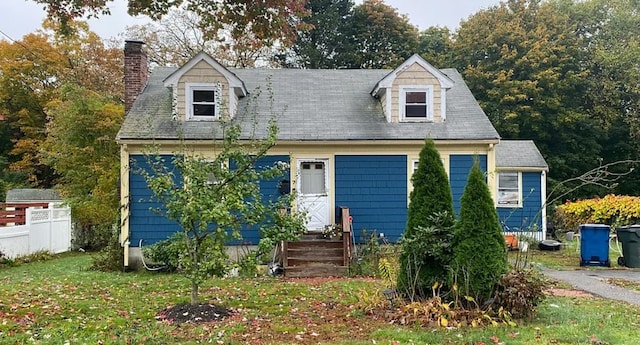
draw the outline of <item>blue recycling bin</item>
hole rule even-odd
[[[579,226],[580,232],[580,238],[581,266],[605,266],[610,267],[609,252],[609,246],[610,226],[601,224],[584,224]]]

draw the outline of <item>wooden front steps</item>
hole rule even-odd
[[[346,276],[348,273],[348,267],[351,255],[351,233],[348,208],[341,208],[342,222],[342,227],[343,231],[341,239],[327,239],[322,237],[322,234],[316,233],[309,233],[302,236],[299,241],[289,242],[284,242],[283,249],[284,276],[289,277],[313,277]]]
[[[342,240],[316,239],[303,239],[295,242],[286,242],[284,248],[284,272],[286,277],[314,277],[337,276],[346,276],[348,268],[344,261],[344,246]]]

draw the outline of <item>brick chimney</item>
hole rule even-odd
[[[147,55],[143,48],[144,42],[135,40],[125,40],[124,55],[124,73],[125,95],[125,114],[128,113],[136,99],[146,84],[148,79],[148,68]]]

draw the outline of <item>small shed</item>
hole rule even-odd
[[[59,192],[59,191],[51,189],[32,189],[26,188],[24,189],[12,189],[7,191],[6,198],[6,203],[59,203],[63,201]]]

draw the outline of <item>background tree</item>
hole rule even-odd
[[[157,21],[142,25],[129,26],[126,28],[125,37],[134,37],[141,40],[146,43],[149,63],[158,66],[181,66],[194,56],[201,51],[205,51],[225,65],[234,65],[223,56],[219,56],[215,42],[205,39],[204,35],[199,24],[200,20],[199,16],[193,12],[182,9],[173,9],[165,16]]]
[[[224,141],[214,143],[213,151],[218,153],[213,160],[190,152],[188,148],[183,146],[180,152],[174,154],[169,168],[161,157],[152,153],[148,159],[151,167],[151,171],[139,170],[155,198],[163,207],[162,214],[169,219],[177,221],[182,231],[188,253],[179,258],[191,287],[191,304],[199,304],[199,285],[212,274],[222,276],[228,263],[228,257],[225,246],[230,239],[242,239],[240,230],[243,225],[253,225],[263,222],[268,216],[290,226],[281,227],[278,236],[289,235],[289,240],[293,240],[300,231],[304,229],[304,218],[296,214],[282,213],[281,209],[291,207],[292,197],[288,196],[273,204],[262,203],[259,185],[260,181],[273,179],[282,175],[287,166],[283,164],[259,168],[255,164],[276,143],[277,129],[275,122],[270,121],[268,136],[262,140],[255,139],[250,145],[240,145],[240,127],[236,125],[224,125]],[[271,238],[267,238],[268,243],[272,244]]]
[[[446,68],[454,66],[450,61],[451,47],[453,44],[451,31],[446,27],[432,26],[419,33],[419,40],[418,53],[427,61],[434,66],[440,68]]]
[[[1,154],[6,158],[12,171],[27,175],[28,179],[24,183],[29,186],[47,188],[54,185],[58,176],[54,172],[42,159],[38,150],[46,138],[45,127],[50,118],[46,106],[49,102],[59,97],[60,87],[67,81],[100,92],[114,100],[121,100],[123,91],[122,80],[122,54],[119,49],[106,47],[97,35],[89,31],[86,23],[68,23],[74,29],[74,33],[64,37],[60,36],[50,22],[44,22],[42,31],[24,36],[22,40],[11,43],[0,39],[0,111],[4,116],[2,135],[12,146],[3,146]]]
[[[230,37],[228,30],[219,30],[215,32],[206,32],[199,14],[182,8],[170,10],[168,14],[157,21],[146,24],[127,27],[125,37],[134,37],[145,42],[147,47],[149,62],[154,65],[163,66],[180,66],[201,51],[205,51],[223,65],[234,67],[249,67],[262,66],[270,64],[273,56],[281,49],[274,44],[270,45],[254,42],[250,35],[237,38]]]
[[[491,297],[495,286],[503,274],[508,271],[506,247],[495,206],[486,183],[484,174],[476,161],[471,170],[461,200],[460,216],[456,226],[453,248],[454,257],[453,272],[454,283],[458,284],[461,295],[473,297],[480,304]]]
[[[351,33],[351,27],[353,20],[353,0],[309,0],[306,7],[310,15],[301,19],[306,25],[304,30],[298,30],[298,40],[293,44],[291,53],[280,58],[282,64],[298,67],[317,69],[322,68],[336,69],[351,67],[355,48]]]
[[[640,159],[640,112],[640,87],[638,83],[640,76],[640,67],[637,62],[640,57],[640,38],[636,33],[640,31],[640,5],[637,1],[625,0],[605,1],[597,0],[566,4],[561,2],[558,6],[560,10],[568,12],[575,24],[577,34],[583,41],[588,54],[584,63],[589,71],[587,82],[587,90],[584,95],[586,109],[598,124],[598,130],[603,133],[602,154],[602,164],[619,161]],[[640,195],[640,171],[636,166],[636,172],[620,180],[613,193]],[[602,196],[611,190],[596,189],[598,195]],[[620,166],[616,172],[622,172],[631,166]]]
[[[406,15],[399,15],[396,9],[387,5],[381,0],[364,0],[362,4],[354,7],[353,12],[353,22],[352,26],[355,49],[354,62],[349,68],[377,69],[382,68],[395,68],[418,51],[418,29],[410,23]]]
[[[24,173],[29,180],[23,183],[38,187],[49,187],[53,185],[55,176],[49,167],[41,163],[38,156],[39,147],[45,136],[44,130],[47,117],[45,106],[49,101],[57,96],[57,91],[63,77],[66,64],[63,58],[42,34],[28,34],[20,41],[12,43],[0,40],[0,112],[4,117],[3,125],[5,129],[3,134],[5,142],[12,145],[3,145],[3,155],[7,160],[12,171]]]
[[[402,252],[400,258],[400,271],[398,276],[397,289],[401,294],[410,298],[430,296],[434,282],[446,283],[449,265],[453,257],[451,245],[453,234],[454,211],[451,190],[449,186],[448,178],[433,140],[427,139],[420,153],[420,158],[418,166],[411,179],[413,184],[408,211],[407,225],[402,240]]]
[[[470,88],[502,137],[506,139],[534,139],[550,166],[550,182],[552,186],[557,182],[580,174],[598,164],[601,150],[602,136],[597,123],[585,109],[585,94],[589,72],[585,67],[585,47],[581,38],[576,35],[575,24],[566,12],[558,11],[553,2],[542,2],[538,0],[510,0],[497,6],[478,12],[463,23],[455,36],[455,42],[452,51],[456,65],[461,71]]]
[[[115,102],[107,97],[68,83],[61,90],[60,98],[52,101],[48,105],[48,113],[51,118],[46,130],[47,137],[41,149],[44,160],[60,177],[56,187],[61,191],[65,201],[71,206],[73,218],[76,225],[74,235],[77,245],[82,247],[97,248],[104,246],[108,241],[119,211],[118,181],[120,166],[120,152],[115,137],[124,117],[124,106],[119,102]]]
[[[252,62],[257,60],[256,54],[277,46],[289,46],[296,40],[296,31],[303,26],[300,19],[306,15],[305,5],[307,0],[273,0],[265,1],[223,0],[218,1],[204,0],[128,0],[128,12],[132,15],[146,15],[154,20],[158,20],[169,13],[171,9],[181,8],[194,12],[199,18],[198,25],[206,40],[214,40],[225,48],[233,48],[237,67],[252,66]],[[65,35],[72,31],[67,24],[72,20],[84,17],[96,17],[100,15],[109,14],[108,3],[112,0],[32,0],[38,3],[44,4],[50,17],[60,24],[60,32]]]

